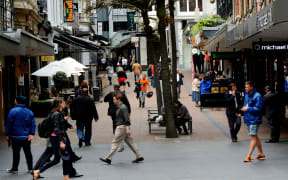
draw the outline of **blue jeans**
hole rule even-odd
[[[154,76],[151,76],[151,85],[154,89],[156,87],[155,78]]]
[[[92,122],[87,122],[89,123],[86,123],[82,126],[81,127],[77,127],[77,134],[78,138],[84,141],[85,141],[86,146],[87,145],[90,145],[91,144],[90,140],[91,142],[92,130]]]

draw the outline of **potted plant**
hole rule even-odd
[[[60,72],[60,71],[56,73],[53,77],[54,84],[56,89],[58,93],[62,91],[63,88],[68,88],[69,84],[69,81],[67,77],[65,72]]]

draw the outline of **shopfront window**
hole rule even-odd
[[[183,12],[187,11],[187,0],[180,0],[180,11],[184,11]]]
[[[197,6],[197,1],[198,1],[198,7],[201,12],[203,8],[202,7],[202,0],[185,0],[180,0],[180,11],[183,12],[191,12],[195,11],[195,9]]]
[[[190,11],[195,11],[196,5],[196,1],[194,0],[189,0],[189,11],[192,12]]]

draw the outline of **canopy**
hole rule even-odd
[[[70,57],[68,57],[58,61],[56,61],[52,62],[38,70],[33,73],[32,74],[32,75],[42,77],[51,77],[60,71],[66,73],[67,77],[69,77],[73,74],[77,74],[77,76],[80,72],[84,72],[85,70],[83,69],[88,69],[87,67],[82,64],[78,62],[74,59]]]

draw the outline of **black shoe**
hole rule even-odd
[[[9,173],[14,174],[18,173],[18,170],[12,169],[6,169],[6,172]]]
[[[40,175],[36,178],[39,179],[44,178],[44,177]],[[30,174],[33,176],[34,176],[33,170]]]
[[[181,135],[188,135],[190,133],[187,132],[185,132]]]
[[[110,165],[111,164],[111,160],[106,158],[100,158],[100,160]]]
[[[274,140],[270,139],[264,142],[267,143],[278,143],[280,141],[278,140]]]
[[[84,175],[76,173],[72,175],[69,175],[70,178],[76,178],[84,176]]]
[[[237,139],[236,138],[232,138],[232,142],[237,142]]]
[[[72,158],[71,161],[74,162],[81,160],[83,158],[80,156],[76,156]]]
[[[91,145],[90,141],[89,143],[85,143],[86,148],[87,146],[91,146]]]
[[[145,160],[144,159],[143,157],[139,157],[141,158],[137,158],[137,159],[132,161],[132,163],[137,163]]]
[[[81,149],[83,141],[82,139],[81,139],[79,139],[79,143],[78,144]]]

